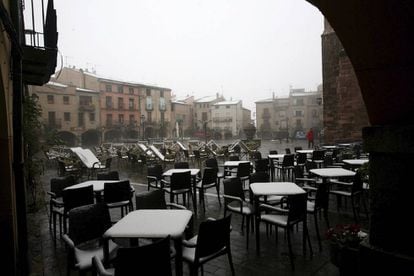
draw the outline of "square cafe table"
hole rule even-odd
[[[188,210],[166,210],[137,210],[129,213],[110,228],[103,234],[104,242],[104,261],[109,262],[108,241],[112,238],[164,238],[170,235],[176,250],[176,271],[177,275],[182,275],[182,237],[186,227],[192,216],[192,212]]]
[[[250,184],[250,188],[254,196],[254,201],[256,213],[256,226],[255,224],[256,230],[256,250],[258,255],[260,251],[260,243],[259,222],[259,218],[260,214],[257,212],[259,209],[259,202],[258,198],[261,196],[268,196],[273,195],[286,196],[305,193],[307,192],[294,183],[290,182],[257,182]]]
[[[197,201],[196,197],[197,193],[196,184],[196,178],[199,173],[200,173],[200,169],[171,169],[169,170],[168,170],[161,175],[164,177],[171,177],[173,173],[180,173],[190,171],[190,172],[192,179],[192,186],[193,192],[192,190],[193,195],[192,197],[193,201],[193,205],[194,211],[197,215]]]

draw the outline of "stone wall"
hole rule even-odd
[[[324,128],[324,143],[349,142],[358,141],[362,140],[362,128],[369,125],[367,113],[362,97],[358,82],[352,65],[344,50],[342,45],[332,28],[325,21],[325,30],[322,36],[322,51],[323,73]]]

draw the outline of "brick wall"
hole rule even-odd
[[[325,132],[324,143],[349,142],[362,140],[362,127],[369,125],[367,113],[362,97],[357,79],[351,63],[345,52],[341,43],[331,27],[326,22],[324,34],[322,36],[322,52],[323,74],[323,90],[324,112],[324,124]]]

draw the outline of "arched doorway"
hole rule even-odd
[[[101,133],[97,130],[92,129],[88,130],[81,135],[81,140],[82,146],[94,146],[99,145],[101,138]]]
[[[70,147],[73,147],[77,145],[77,138],[75,134],[71,132],[67,131],[61,131],[56,134],[56,137],[60,140],[66,145]]]

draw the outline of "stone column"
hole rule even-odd
[[[376,272],[383,274],[392,273],[396,275],[414,275],[414,178],[413,174],[414,156],[414,125],[404,125],[400,126],[379,126],[367,127],[363,129],[363,135],[365,150],[369,152],[370,164],[369,172],[370,184],[370,223],[369,240],[364,243],[360,251],[361,257],[361,272],[372,274]]]

